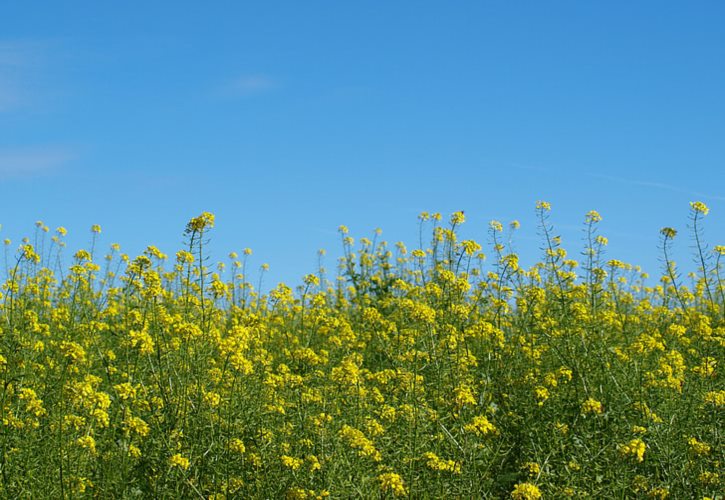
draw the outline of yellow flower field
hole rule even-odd
[[[281,283],[263,295],[242,272],[249,251],[231,255],[228,265],[209,262],[214,216],[206,212],[186,224],[186,247],[170,257],[154,247],[132,259],[115,246],[103,257],[93,249],[76,251],[69,267],[62,266],[64,227],[51,234],[43,224],[17,250],[6,241],[7,275],[0,299],[1,454],[0,495],[5,498],[394,498],[502,498],[525,499],[579,497],[716,498],[725,487],[723,433],[725,426],[725,288],[722,246],[708,247],[701,236],[708,207],[699,201],[690,205],[690,226],[698,272],[682,277],[670,258],[671,246],[689,243],[671,227],[661,233],[662,277],[652,278],[626,263],[602,257],[607,238],[597,234],[598,212],[583,217],[588,244],[580,259],[570,258],[549,223],[550,204],[540,201],[536,207],[544,249],[541,261],[529,269],[521,268],[508,238],[519,226],[491,221],[485,243],[460,239],[458,231],[465,214],[420,214],[421,246],[412,250],[374,238],[356,241],[340,226],[344,254],[336,277],[321,269],[306,275],[295,289]]]

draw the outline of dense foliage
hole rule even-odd
[[[245,277],[245,256],[231,255],[230,272],[209,265],[206,255],[214,217],[207,213],[191,220],[186,228],[187,248],[177,253],[174,264],[154,246],[133,260],[113,249],[98,265],[92,251],[77,251],[68,270],[61,267],[64,228],[48,241],[40,222],[33,245],[27,239],[9,263],[0,301],[0,413],[0,495],[7,498],[113,497],[266,498],[419,497],[511,497],[521,499],[576,497],[716,497],[723,485],[725,306],[721,259],[725,246],[707,250],[700,227],[709,210],[701,203],[692,203],[690,224],[699,272],[681,278],[667,255],[677,232],[662,229],[663,276],[650,285],[641,270],[601,255],[608,240],[596,233],[599,214],[590,211],[583,224],[588,244],[579,261],[569,259],[549,224],[549,204],[537,203],[543,246],[542,261],[525,271],[511,248],[507,230],[497,221],[490,222],[490,256],[485,262],[478,242],[459,239],[457,230],[466,220],[461,211],[442,222],[439,214],[421,214],[421,233],[433,234],[430,243],[409,252],[403,245],[361,239],[357,245],[341,226],[344,252],[339,276],[330,283],[323,269],[306,276],[297,291],[281,284],[263,296]]]

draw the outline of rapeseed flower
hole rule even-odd
[[[79,438],[76,440],[76,444],[82,448],[86,449],[92,455],[96,455],[96,442],[92,436],[87,435]]]
[[[487,417],[481,415],[474,417],[470,423],[464,426],[464,430],[475,434],[479,436],[485,436],[491,434],[495,434],[497,431],[496,427],[489,421]]]
[[[600,222],[602,219],[601,215],[596,211],[592,210],[587,213],[585,219],[588,224]]]
[[[450,221],[452,225],[459,225],[464,223],[465,222],[465,218],[464,211],[456,211],[458,212],[454,212],[451,216]]]
[[[725,390],[721,390],[719,391],[711,391],[705,394],[704,398],[704,402],[712,405],[716,407],[725,407]]]
[[[623,445],[620,445],[619,450],[620,454],[624,457],[630,457],[636,459],[636,461],[641,462],[644,460],[644,456],[646,449],[646,445],[640,438],[636,438]]]
[[[521,466],[522,470],[526,471],[528,475],[534,477],[541,473],[541,467],[538,463],[534,462],[526,462]]]
[[[709,208],[703,203],[699,201],[694,201],[696,202],[690,202],[690,205],[692,209],[695,213],[701,214],[704,216],[708,215],[709,211]]]
[[[295,471],[299,469],[304,462],[302,459],[297,458],[285,455],[282,455],[280,458],[282,465]]]
[[[422,455],[428,468],[437,471],[446,472],[450,472],[454,474],[461,474],[461,464],[449,459],[442,459],[432,452],[427,452]]]
[[[178,453],[173,455],[169,459],[169,463],[172,468],[175,467],[179,468],[183,470],[188,470],[190,466],[190,460]]]
[[[704,442],[698,440],[694,437],[688,438],[688,444],[690,448],[691,452],[697,455],[708,455],[711,450],[711,446]]]
[[[512,490],[511,495],[512,500],[539,500],[542,496],[541,490],[535,485],[531,483],[519,483],[514,486],[513,492]]]
[[[396,497],[407,496],[407,491],[405,487],[404,482],[400,475],[391,472],[387,472],[378,476],[378,480],[380,483],[380,488],[383,493],[392,493]]]
[[[603,408],[602,403],[592,398],[589,398],[583,402],[581,406],[581,411],[583,415],[596,414],[603,414]]]
[[[545,201],[540,200],[536,202],[536,208],[537,210],[546,211],[550,211],[551,209],[551,204]]]
[[[187,225],[187,232],[201,232],[208,228],[210,229],[214,227],[215,219],[214,214],[207,212],[203,212],[202,214],[196,217],[191,219]]]

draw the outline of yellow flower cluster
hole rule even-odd
[[[511,494],[511,498],[514,500],[539,500],[542,496],[541,490],[535,485],[531,483],[520,483],[516,484]]]
[[[464,428],[465,431],[473,433],[479,436],[484,436],[497,433],[496,427],[489,421],[487,417],[480,415],[475,417],[474,417],[470,423],[465,425]]]
[[[589,398],[583,402],[581,406],[581,410],[582,414],[586,415],[591,414],[603,414],[603,408],[602,403],[598,401],[593,398]]]
[[[690,446],[691,451],[697,455],[705,455],[709,454],[711,450],[711,446],[704,442],[699,441],[695,437],[691,437],[688,441],[688,445]]]
[[[180,454],[177,453],[169,458],[169,464],[173,467],[177,467],[183,470],[188,470],[190,466],[190,462],[188,458],[184,457]]]
[[[356,449],[361,457],[365,457],[377,462],[381,461],[382,457],[379,451],[375,447],[372,441],[367,438],[361,431],[345,424],[340,431],[340,435],[348,444],[352,448]]]
[[[453,460],[447,459],[442,459],[432,452],[427,452],[423,454],[423,458],[428,468],[436,471],[449,472],[456,474],[460,474],[461,470],[461,465]]]
[[[644,456],[646,449],[646,445],[640,438],[635,438],[627,443],[619,446],[619,451],[622,456],[634,458],[636,461],[641,462],[644,460]]]
[[[404,482],[399,474],[388,472],[389,473],[384,473],[378,476],[382,493],[392,493],[396,497],[400,497],[407,496],[407,491],[405,487]]]

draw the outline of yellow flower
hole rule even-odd
[[[221,397],[218,393],[212,392],[206,392],[203,399],[206,404],[215,409],[219,405],[221,401]]]
[[[651,489],[648,493],[648,497],[659,500],[663,500],[669,497],[669,490],[665,487],[658,487]]]
[[[702,484],[707,485],[715,485],[719,483],[719,474],[714,472],[706,471],[699,474],[698,479]]]
[[[461,464],[452,460],[448,460],[439,458],[435,453],[431,452],[427,452],[423,454],[423,459],[426,459],[426,464],[430,469],[438,471],[446,471],[451,472],[455,474],[461,474]]]
[[[143,355],[153,353],[155,345],[153,340],[151,336],[145,331],[140,331],[132,330],[129,332],[130,342],[131,346],[139,348],[139,353]]]
[[[142,419],[138,417],[132,416],[129,412],[126,416],[123,421],[123,427],[126,432],[130,434],[132,431],[142,437],[144,437],[148,435],[150,431],[149,425]]]
[[[72,428],[77,431],[81,429],[86,423],[86,419],[80,416],[76,415],[64,415],[64,424],[65,428]]]
[[[319,460],[315,455],[308,455],[304,458],[308,463],[308,468],[310,472],[314,472],[318,470],[321,470],[322,466],[322,465]]]
[[[524,470],[531,476],[535,476],[539,474],[541,472],[541,468],[539,464],[535,462],[526,462],[520,467]]]
[[[96,422],[96,424],[101,428],[105,428],[109,426],[110,418],[108,414],[105,410],[100,408],[97,408],[91,411],[91,415]]]
[[[184,457],[180,454],[177,453],[170,457],[169,462],[171,467],[177,467],[184,470],[188,470],[190,463],[189,459]]]
[[[196,217],[191,219],[187,225],[187,232],[203,232],[207,228],[214,228],[215,218],[214,214],[207,212],[203,212],[202,214]]]
[[[311,286],[318,286],[320,283],[319,277],[317,275],[311,274],[307,274],[304,278],[303,280],[306,285]]]
[[[119,396],[122,400],[127,400],[132,399],[136,397],[136,390],[131,383],[125,382],[125,383],[114,385],[114,388],[117,392]]]
[[[547,388],[542,386],[538,386],[534,389],[534,393],[538,401],[537,404],[540,406],[542,406],[544,402],[548,399],[550,394]]]
[[[92,455],[96,455],[96,443],[93,437],[89,436],[84,436],[77,439],[76,443],[81,447],[88,450]]]
[[[36,253],[36,252],[32,245],[26,244],[21,247],[23,257],[28,261],[36,263],[40,263],[41,259],[40,255]]]
[[[646,445],[641,439],[637,438],[632,440],[628,443],[620,446],[619,451],[622,456],[635,458],[638,462],[642,462],[646,448]]]
[[[540,489],[535,485],[531,483],[525,482],[527,483],[520,483],[515,485],[513,490],[511,493],[511,498],[514,500],[539,500],[542,496]]]
[[[83,363],[86,358],[86,353],[82,346],[75,342],[67,341],[61,341],[59,348],[61,352],[70,362],[79,363]]]
[[[358,455],[362,457],[367,457],[376,462],[382,461],[382,456],[378,450],[375,447],[372,441],[365,437],[365,435],[360,431],[348,425],[344,425],[340,431],[340,436],[348,442],[349,446],[358,450]]]
[[[551,210],[551,206],[549,202],[539,200],[536,204],[536,209],[538,210],[545,211],[549,211]]]
[[[712,404],[712,405],[717,407],[721,407],[725,406],[725,389],[720,391],[712,391],[705,394],[704,401],[706,403]]]
[[[470,423],[464,426],[464,430],[475,434],[479,436],[485,436],[489,434],[493,434],[497,432],[496,427],[484,416],[475,416]]]
[[[67,479],[71,490],[75,493],[80,494],[85,493],[87,488],[92,488],[94,484],[90,480],[84,477],[71,476]]]
[[[464,211],[456,211],[458,212],[454,212],[451,216],[450,221],[452,225],[457,225],[462,224],[465,222],[465,218]]]
[[[591,224],[592,223],[600,222],[602,219],[601,215],[596,211],[594,210],[590,210],[586,215],[586,222]]]
[[[583,415],[592,414],[603,414],[603,408],[602,403],[592,398],[589,398],[581,404],[581,411]]]
[[[246,450],[246,448],[242,440],[241,440],[237,438],[234,438],[229,441],[229,449],[234,452],[241,454],[243,454]]]
[[[709,212],[709,208],[703,203],[699,201],[694,201],[696,202],[690,202],[691,209],[697,214],[697,213],[701,214],[705,217]]]
[[[407,492],[403,480],[400,475],[390,472],[384,473],[378,476],[378,480],[380,483],[381,492],[386,493],[390,492],[397,497],[407,496]]]
[[[477,401],[472,390],[469,386],[463,385],[454,389],[454,401],[456,402],[457,406],[462,407],[466,405],[476,405]]]
[[[179,264],[190,264],[194,262],[195,258],[193,254],[187,251],[182,250],[176,253],[176,259]]]
[[[711,446],[704,442],[698,441],[695,437],[691,437],[688,441],[688,443],[692,452],[697,455],[708,455],[711,450]]]
[[[165,260],[168,256],[160,251],[156,246],[150,245],[152,246],[148,246],[145,252],[150,256],[154,257],[160,260]]]
[[[283,465],[293,470],[298,470],[301,466],[303,464],[303,460],[301,459],[285,455],[281,455],[280,459]]]
[[[39,398],[34,390],[29,388],[22,388],[18,394],[18,399],[26,401],[25,402],[27,412],[39,418],[44,416],[48,413],[43,406],[43,401]]]

